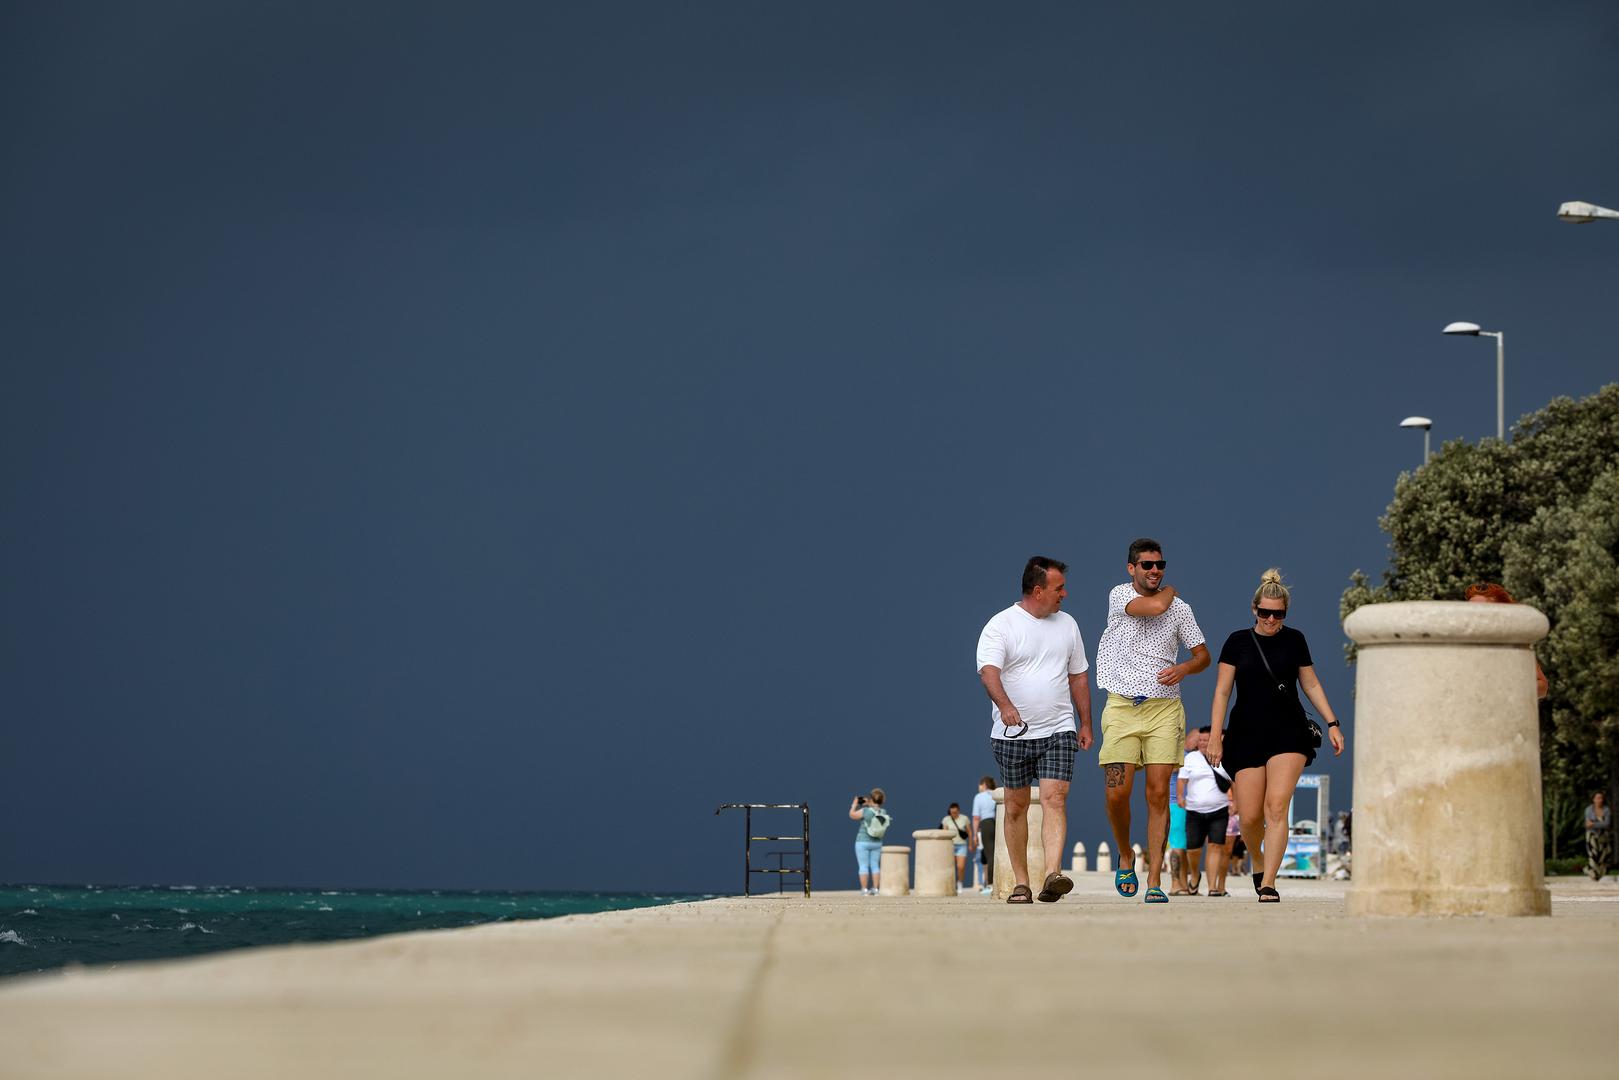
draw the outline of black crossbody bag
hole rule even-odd
[[[1275,684],[1278,694],[1287,699],[1307,728],[1313,748],[1319,749],[1322,744],[1322,731],[1319,725],[1299,700],[1296,694],[1289,694],[1284,683],[1277,679],[1256,632],[1251,629],[1250,633],[1268,673]]]

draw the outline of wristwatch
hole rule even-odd
[[[1339,727],[1340,723],[1334,719],[1327,724],[1328,728],[1335,727]]]

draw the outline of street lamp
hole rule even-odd
[[[1600,219],[1619,220],[1619,212],[1582,201],[1569,201],[1561,204],[1558,213],[1559,219],[1571,223],[1588,223]]]
[[[1504,332],[1496,331],[1484,331],[1477,324],[1468,322],[1453,322],[1444,328],[1443,333],[1451,335],[1495,337],[1497,341],[1497,437],[1504,442]]]
[[[1433,422],[1428,418],[1417,416],[1411,416],[1400,422],[1400,427],[1410,429],[1420,428],[1424,434],[1424,440],[1423,463],[1426,464],[1430,458],[1430,430]]]

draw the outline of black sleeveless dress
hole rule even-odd
[[[1274,636],[1257,635],[1247,628],[1230,634],[1222,648],[1217,662],[1235,667],[1235,700],[1224,728],[1222,764],[1231,775],[1241,769],[1264,766],[1271,757],[1284,753],[1303,753],[1307,765],[1314,761],[1316,751],[1307,725],[1289,699],[1298,700],[1297,678],[1300,667],[1313,666],[1306,639],[1300,632],[1284,625]],[[1267,672],[1264,660],[1268,659],[1274,678]],[[1286,691],[1277,691],[1277,683],[1282,683]]]

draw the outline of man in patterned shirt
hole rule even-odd
[[[1141,537],[1130,544],[1127,568],[1131,581],[1113,588],[1108,599],[1108,622],[1097,646],[1098,683],[1109,695],[1101,717],[1102,743],[1098,759],[1105,771],[1106,805],[1118,852],[1130,852],[1131,797],[1136,770],[1146,772],[1148,886],[1144,898],[1149,903],[1168,902],[1160,884],[1167,827],[1170,780],[1183,761],[1186,724],[1179,684],[1186,676],[1203,671],[1211,664],[1209,652],[1191,609],[1163,580],[1166,564],[1158,541]],[[1133,867],[1115,872],[1115,889],[1124,897],[1134,896],[1139,886]],[[1188,649],[1190,659],[1176,663],[1181,647]]]

